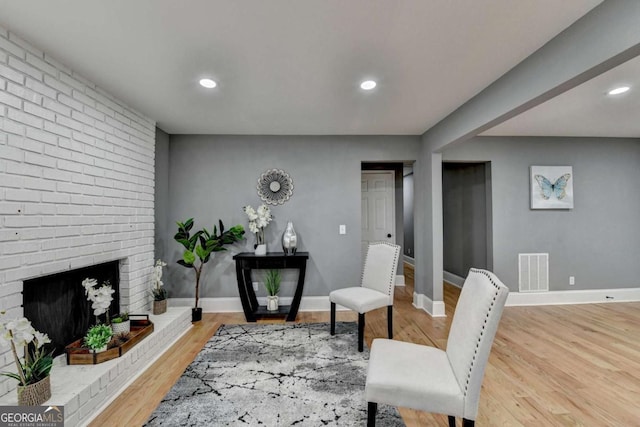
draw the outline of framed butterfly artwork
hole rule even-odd
[[[574,206],[573,193],[573,184],[574,178],[571,166],[530,166],[531,178],[531,209],[572,209]]]

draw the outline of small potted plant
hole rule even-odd
[[[279,270],[268,270],[265,277],[265,288],[267,292],[267,311],[278,311],[278,293],[280,289],[281,275]]]
[[[53,364],[52,352],[46,352],[44,346],[51,342],[47,335],[35,330],[28,319],[24,317],[16,320],[6,321],[0,321],[0,343],[5,344],[9,342],[17,369],[17,372],[3,372],[2,375],[18,380],[18,405],[38,406],[51,397],[50,374]],[[18,358],[17,348],[24,347],[24,358]],[[7,314],[3,309],[0,313],[0,318]]]
[[[212,253],[222,251],[226,251],[225,245],[232,244],[241,240],[245,232],[241,225],[237,225],[226,231],[221,220],[219,220],[219,235],[218,229],[215,225],[211,233],[204,228],[196,232],[192,236],[190,233],[194,223],[193,217],[183,223],[177,221],[178,231],[173,238],[178,242],[185,247],[182,258],[176,262],[186,268],[193,269],[196,275],[195,288],[195,305],[192,311],[192,322],[200,321],[202,317],[202,308],[198,306],[199,300],[199,289],[201,276],[204,265],[210,260]],[[200,264],[195,265],[198,259]]]
[[[257,255],[266,255],[267,251],[267,246],[265,238],[265,228],[273,219],[270,209],[267,205],[263,204],[256,209],[249,205],[242,207],[249,220],[249,230],[256,235],[256,243],[254,246],[254,253]]]
[[[153,314],[158,315],[166,312],[167,306],[167,299],[168,295],[166,290],[163,286],[163,283],[161,279],[163,274],[163,267],[168,265],[160,259],[155,262],[153,277],[153,285],[151,290],[153,297]]]
[[[84,338],[84,342],[87,347],[96,353],[102,352],[107,350],[107,346],[113,334],[112,328],[105,324],[98,324],[90,328]]]
[[[114,317],[111,321],[111,327],[114,335],[122,333],[126,333],[130,332],[130,321],[128,312],[123,312]]]

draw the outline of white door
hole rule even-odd
[[[363,171],[361,174],[362,178],[361,183],[361,201],[362,249],[363,263],[369,243],[373,241],[387,241],[395,244],[395,210],[394,205],[395,197],[394,184],[395,180],[394,171]]]

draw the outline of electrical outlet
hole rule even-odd
[[[339,228],[339,234],[341,235],[345,235],[346,233],[346,225],[340,225]]]
[[[257,292],[258,290],[258,288],[259,282],[252,282],[254,292]]]
[[[575,278],[574,276],[570,276],[569,279],[569,285],[573,286],[574,284],[575,286]]]

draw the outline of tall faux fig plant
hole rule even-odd
[[[193,313],[193,320],[200,320],[201,312],[198,307],[199,301],[199,295],[200,279],[204,265],[210,260],[213,252],[227,251],[225,246],[232,244],[241,240],[245,232],[241,225],[236,225],[225,231],[223,222],[219,219],[219,229],[215,225],[210,233],[205,227],[191,234],[194,222],[192,217],[184,222],[177,222],[178,231],[173,238],[185,248],[182,258],[176,262],[181,265],[194,270],[196,275],[195,292],[195,305]]]

